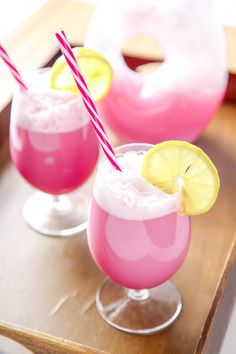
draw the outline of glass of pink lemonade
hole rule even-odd
[[[118,172],[112,168],[107,160],[103,159],[100,163],[95,182],[94,187],[88,226],[88,242],[93,258],[101,270],[112,279],[104,283],[97,295],[97,306],[102,316],[112,325],[127,332],[146,334],[154,333],[167,327],[176,319],[180,312],[182,306],[181,297],[176,287],[168,280],[178,269],[184,260],[188,250],[190,241],[190,220],[188,216],[181,216],[178,212],[179,194],[167,194],[148,183],[139,175],[144,153],[152,146],[148,144],[128,144],[116,149],[117,157],[122,169],[122,173]]]
[[[26,201],[23,211],[24,218],[31,228],[43,234],[55,236],[69,236],[79,232],[86,228],[87,215],[85,202],[82,198],[76,202],[66,194],[81,186],[91,175],[98,159],[99,149],[98,142],[86,110],[79,95],[63,91],[49,89],[50,69],[46,68],[35,71],[27,78],[28,90],[16,92],[13,99],[11,114],[10,135],[10,151],[12,160],[20,173],[28,183],[40,191],[34,194]]]
[[[169,280],[176,272],[182,264],[187,254],[190,242],[191,228],[189,215],[199,214],[207,211],[215,202],[219,187],[219,179],[216,169],[205,153],[197,147],[189,143],[177,141],[169,141],[155,146],[142,143],[127,144],[115,149],[118,162],[122,172],[115,170],[108,160],[104,158],[100,162],[93,189],[93,193],[88,222],[88,242],[91,253],[97,265],[110,279],[106,280],[98,291],[96,299],[98,309],[103,318],[111,325],[126,332],[141,334],[151,334],[161,331],[173,323],[180,313],[182,306],[180,293],[173,283]]]

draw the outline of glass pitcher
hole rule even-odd
[[[114,73],[113,81],[109,94],[98,105],[101,116],[122,143],[140,141],[150,143],[157,143],[165,140],[178,139],[192,142],[199,136],[212,118],[223,98],[227,82],[226,53],[223,32],[221,26],[217,23],[213,1],[196,0],[104,0],[98,6],[90,23],[85,41],[85,45],[102,52],[112,65]],[[162,64],[153,73],[135,72],[128,67],[122,55],[122,47],[127,40],[138,34],[144,34],[152,37],[161,46],[165,58]]]

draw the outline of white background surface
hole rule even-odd
[[[24,20],[45,3],[48,1],[46,0],[0,0],[0,41],[8,35],[21,24]],[[222,24],[236,27],[236,0],[214,0],[216,5],[218,16]],[[231,318],[220,354],[236,354],[236,305],[232,313]],[[86,2],[95,3],[99,3],[99,0],[92,0]],[[236,44],[236,37],[235,39],[235,46]],[[60,1],[58,0],[58,4]]]
[[[4,37],[11,33],[12,30],[14,29],[42,5],[48,1],[46,0],[0,0],[0,40],[4,39]],[[214,0],[219,18],[221,22],[225,25],[230,25],[236,27],[236,0]],[[95,3],[99,3],[99,0],[84,0],[84,2]],[[60,6],[60,0],[58,0],[58,6]],[[204,1],[210,1],[206,0]]]

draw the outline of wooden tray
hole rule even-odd
[[[153,336],[143,337],[123,333],[106,324],[96,310],[95,301],[96,290],[104,278],[94,263],[87,248],[86,233],[74,238],[60,240],[42,236],[35,233],[26,226],[21,215],[22,205],[32,190],[21,178],[10,161],[7,147],[9,107],[4,108],[0,114],[0,303],[0,335],[14,339],[37,353],[98,353],[102,350],[111,354],[188,354],[199,353],[218,354],[235,295],[236,269],[234,263],[236,251],[235,241],[236,159],[236,105],[225,101],[214,119],[197,143],[211,156],[219,170],[221,181],[221,188],[218,200],[212,211],[207,214],[192,219],[192,241],[189,254],[184,264],[173,279],[183,294],[184,308],[179,320],[165,332]],[[49,15],[53,13],[61,22],[61,27],[74,26],[74,37],[77,32],[71,19],[77,5],[80,7],[80,21],[90,16],[91,10],[74,1],[66,0],[61,1],[65,6],[65,10],[61,7],[55,12],[58,2],[52,0],[40,11],[39,15],[46,21],[46,7]],[[24,350],[0,336],[0,352],[22,354]],[[45,64],[48,51],[44,40],[37,41],[37,46],[44,46],[38,56],[29,59],[34,66]],[[36,35],[43,38],[49,38],[41,26]],[[22,37],[28,35],[30,26],[22,28]],[[48,20],[51,32],[55,31],[55,23]],[[32,17],[31,25],[37,26],[36,18]],[[134,65],[144,63],[136,57]],[[32,47],[36,45],[29,41],[28,45]],[[9,42],[14,47],[15,43],[13,39]],[[50,55],[55,54],[55,47]]]
[[[70,239],[54,239],[36,234],[25,225],[21,213],[23,203],[31,189],[21,178],[10,161],[6,144],[2,144],[1,153],[1,161],[6,161],[2,165],[0,177],[0,195],[1,199],[0,212],[0,320],[16,325],[25,326],[28,330],[1,323],[0,334],[14,338],[34,349],[34,352],[43,353],[42,349],[37,350],[38,340],[47,349],[47,353],[87,352],[96,353],[96,350],[102,350],[114,354],[135,354],[139,353],[158,354],[173,354],[212,353],[217,354],[233,301],[236,277],[231,276],[231,272],[236,272],[232,267],[235,257],[235,241],[236,157],[236,105],[225,102],[204,134],[197,142],[211,157],[218,167],[221,179],[221,188],[218,200],[212,211],[205,215],[192,218],[192,240],[190,251],[184,264],[173,279],[182,292],[184,304],[183,312],[177,322],[165,332],[153,336],[143,337],[123,333],[111,327],[104,322],[96,310],[95,301],[96,291],[103,278],[90,256],[86,240],[86,233]],[[49,337],[51,334],[80,344],[67,343],[71,351],[60,350],[63,340]],[[0,339],[0,350],[10,349],[16,354],[22,351]],[[31,332],[33,328],[48,334]],[[80,345],[86,345],[95,349],[87,349]],[[6,117],[9,107],[4,112]],[[53,349],[56,344],[59,348]]]

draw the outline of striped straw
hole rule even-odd
[[[6,64],[12,75],[17,82],[20,87],[21,90],[26,90],[27,88],[27,87],[24,82],[22,78],[22,77],[19,72],[16,68],[8,54],[1,44],[0,45],[0,56]]]
[[[70,68],[76,84],[80,92],[85,106],[89,114],[96,133],[99,141],[105,154],[110,162],[117,170],[121,171],[121,169],[117,162],[117,159],[108,138],[97,112],[97,110],[89,92],[87,85],[77,64],[76,59],[68,42],[64,31],[59,32],[61,33],[56,33],[56,37],[57,37],[60,48],[65,58],[67,63]]]

